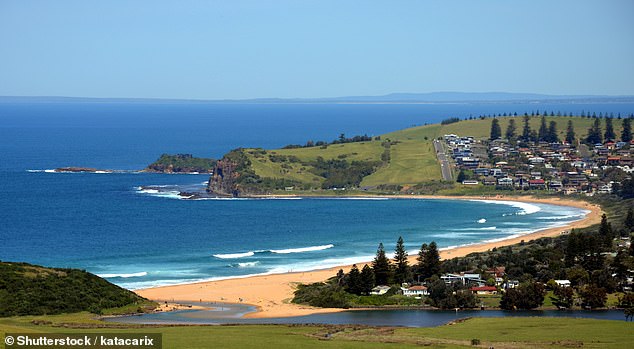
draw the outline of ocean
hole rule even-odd
[[[161,285],[288,271],[302,271],[370,260],[380,241],[391,252],[398,237],[402,235],[410,254],[416,253],[421,244],[436,241],[441,248],[498,239],[565,224],[582,216],[584,210],[550,205],[478,201],[378,199],[247,199],[181,200],[169,189],[204,187],[208,175],[167,175],[130,172],[102,174],[88,173],[52,173],[46,171],[57,167],[80,166],[120,170],[140,170],[164,153],[191,153],[197,156],[218,157],[237,146],[273,148],[309,140],[332,140],[342,133],[376,135],[415,125],[437,122],[447,117],[540,110],[570,112],[591,111],[629,114],[634,108],[634,104],[405,104],[262,104],[164,103],[3,103],[0,109],[0,260],[29,262],[48,266],[81,268],[100,275],[117,284],[130,289]],[[142,186],[163,186],[164,191],[143,190]]]

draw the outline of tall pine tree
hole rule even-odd
[[[440,271],[440,258],[436,243],[432,242],[428,245],[423,243],[417,257],[418,262],[417,269],[418,269],[418,273],[421,279],[427,279],[434,275],[438,274]]]
[[[605,132],[604,137],[605,141],[612,141],[616,139],[616,135],[613,126],[612,119],[608,117],[609,118],[605,118]]]
[[[360,275],[361,285],[363,295],[364,294],[369,294],[374,286],[375,286],[375,282],[374,273],[371,267],[367,264],[362,268]]]
[[[346,285],[346,291],[357,295],[361,295],[363,291],[363,287],[360,273],[355,263],[353,265],[348,275],[348,279]]]
[[[395,264],[394,279],[395,283],[399,284],[410,281],[411,277],[407,257],[407,252],[404,247],[404,243],[402,237],[399,236],[396,246],[395,251]]]
[[[600,123],[600,119],[595,117],[593,125],[588,129],[588,133],[586,138],[586,142],[589,144],[593,144],[602,143],[602,137]]]
[[[566,134],[565,139],[566,142],[570,144],[574,144],[576,138],[575,134],[572,120],[569,120],[568,122]]]
[[[530,121],[530,117],[526,114],[523,118],[523,128],[521,140],[524,142],[529,142],[531,139],[531,134]]]
[[[625,118],[624,120],[623,118],[622,126],[621,141],[626,142],[630,142],[632,139],[631,120],[633,119],[629,118]]]
[[[375,279],[376,285],[388,285],[391,280],[391,264],[388,258],[386,257],[384,247],[381,242],[378,247],[377,252],[372,264],[372,268],[374,272]]]
[[[502,132],[501,134],[501,129],[499,124],[499,120],[494,118],[492,121],[491,125],[490,134],[490,140],[495,140],[501,138]]]
[[[559,139],[557,131],[557,123],[554,121],[550,121],[547,133],[547,141],[551,143],[559,142]]]
[[[538,141],[547,141],[548,135],[548,130],[545,117],[543,115],[541,118],[540,126],[538,132]]]
[[[510,119],[505,134],[505,138],[510,141],[511,141],[515,140],[516,136],[516,128],[515,121],[514,119]]]

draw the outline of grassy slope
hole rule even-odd
[[[295,326],[271,325],[150,327],[111,329],[98,329],[98,332],[130,333],[158,332],[163,334],[163,348],[206,348],[212,347],[233,348],[257,347],[262,349],[269,348],[407,348],[425,345],[437,348],[462,348],[471,347],[471,339],[480,339],[482,347],[511,348],[556,348],[571,347],[598,348],[621,348],[634,346],[634,338],[631,334],[633,324],[622,321],[615,321],[563,318],[475,318],[450,326],[442,326],[431,328],[359,328],[336,326]],[[56,326],[35,326],[29,322],[35,319],[42,319],[58,323],[95,323],[87,313],[42,317],[23,317],[0,319],[0,335],[9,332],[72,333],[95,332],[97,329],[73,329]],[[331,340],[322,340],[326,333],[333,333]],[[2,341],[0,341],[0,348],[4,348]]]
[[[375,173],[363,179],[362,186],[375,186],[381,184],[414,184],[441,179],[440,167],[435,155],[432,144],[432,139],[451,133],[479,138],[485,138],[489,136],[492,119],[488,118],[483,120],[468,120],[446,125],[435,124],[411,128],[390,133],[381,136],[381,141],[377,141],[331,145],[324,149],[320,147],[270,150],[265,156],[257,157],[250,155],[255,173],[263,177],[292,179],[307,183],[319,184],[323,179],[307,171],[306,167],[296,163],[287,163],[291,168],[283,168],[281,163],[271,162],[267,154],[290,155],[295,156],[304,162],[313,160],[320,156],[326,159],[335,159],[343,155],[348,160],[379,161],[384,150],[380,143],[384,140],[396,140],[401,142],[392,146],[390,152],[391,158],[389,164],[380,168]],[[557,128],[560,138],[564,139],[568,120],[572,120],[577,137],[582,139],[595,119],[575,117],[546,117],[547,124],[552,120],[557,121]],[[538,130],[541,122],[541,117],[531,117],[530,124],[532,130]],[[514,117],[516,125],[516,133],[521,135],[523,124],[523,117]],[[503,133],[505,132],[511,117],[498,118]],[[621,131],[621,120],[613,119],[613,125],[618,138]],[[604,132],[605,123],[602,119],[601,125]]]

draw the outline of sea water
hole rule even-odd
[[[120,170],[137,170],[152,162],[163,153],[192,153],[198,156],[220,157],[223,153],[240,146],[272,148],[308,140],[330,140],[342,133],[375,135],[414,125],[434,122],[453,115],[530,111],[530,105],[384,105],[262,105],[103,103],[0,103],[0,260],[21,261],[49,266],[81,268],[100,275],[117,284],[132,289],[161,285],[291,271],[297,272],[365,261],[372,258],[380,241],[390,253],[401,235],[410,254],[415,254],[422,243],[436,241],[441,248],[516,236],[540,229],[565,225],[584,216],[585,210],[551,205],[448,200],[356,199],[248,199],[182,200],[175,192],[183,188],[202,188],[208,179],[207,175],[168,175],[130,172],[120,173],[51,173],[51,169],[68,165]],[[532,106],[535,110],[588,111],[626,113],[633,105]],[[146,185],[175,190],[147,191]]]

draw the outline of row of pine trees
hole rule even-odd
[[[521,134],[517,134],[517,127],[514,119],[510,119],[504,135],[509,141],[534,142],[538,142],[542,141],[552,143],[560,141],[558,134],[556,121],[550,121],[547,125],[545,116],[542,116],[540,126],[538,130],[532,130],[529,124],[530,116],[523,116],[523,126]],[[592,126],[588,129],[587,136],[582,141],[588,144],[594,144],[617,140],[617,135],[611,118],[605,118],[605,131],[602,133],[601,118],[595,118]],[[624,118],[622,124],[622,129],[620,133],[620,140],[624,142],[629,142],[633,139],[631,126],[632,118]],[[493,118],[490,133],[490,139],[494,140],[502,138],[502,131],[498,119]],[[570,144],[574,144],[577,139],[572,120],[568,121],[564,140]]]
[[[393,261],[388,258],[382,243],[379,244],[375,257],[371,265],[365,264],[361,270],[354,264],[349,273],[345,274],[341,268],[336,276],[338,285],[343,286],[347,292],[358,295],[367,294],[376,286],[385,285],[400,285],[403,283],[420,282],[440,273],[441,266],[439,253],[436,242],[422,244],[417,256],[417,264],[413,265],[409,265],[408,254],[404,246],[403,238],[399,237],[396,244]]]

